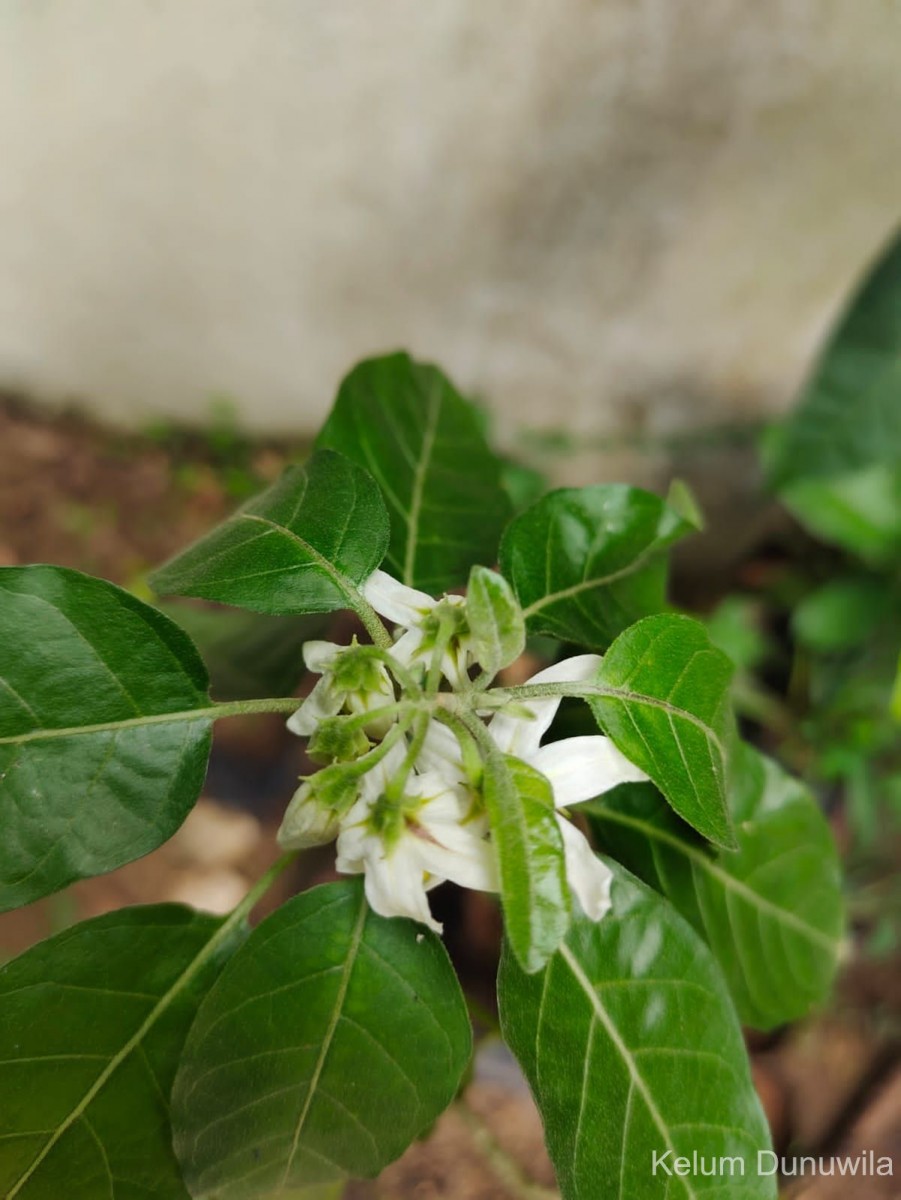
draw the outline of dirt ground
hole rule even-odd
[[[0,404],[0,566],[51,561],[109,578],[146,596],[146,571],[211,526],[251,491],[274,477],[299,448],[247,443],[229,428],[202,438],[164,429],[142,438],[99,432],[72,416],[50,420],[8,399]],[[156,853],[100,879],[80,883],[29,908],[0,916],[0,956],[7,957],[76,920],[126,904],[178,900],[215,911],[227,911],[274,856],[273,833],[300,767],[300,752],[279,718],[224,722],[219,732],[205,795],[181,831]],[[781,1154],[854,1154],[864,1148],[893,1157],[901,1171],[901,974],[897,961],[863,962],[852,949],[830,1012],[772,1037],[751,1039],[755,1078]],[[427,1140],[413,1147],[377,1181],[348,1185],[347,1200],[540,1200],[556,1194],[536,1112],[518,1070],[501,1046],[489,1040],[478,1055],[473,1081],[463,1101],[440,1120]],[[482,1003],[490,1003],[499,923],[492,903],[449,898],[449,945],[463,976]],[[785,1180],[785,1195],[810,1200],[884,1200],[901,1196],[901,1180],[872,1178],[864,1180]],[[313,854],[283,887],[293,890],[331,876],[328,854]]]

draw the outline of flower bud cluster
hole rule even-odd
[[[287,809],[278,840],[285,849],[300,849],[337,840],[337,870],[364,874],[366,895],[373,910],[385,916],[405,915],[441,931],[429,909],[427,892],[446,880],[484,891],[499,890],[498,864],[481,795],[482,760],[467,730],[442,722],[438,694],[443,682],[465,699],[485,695],[471,686],[470,674],[477,665],[492,673],[497,667],[497,644],[521,649],[524,633],[509,627],[512,612],[521,625],[521,613],[505,581],[494,575],[489,590],[480,579],[480,607],[469,606],[463,596],[447,596],[437,600],[405,586],[378,569],[363,587],[366,600],[378,614],[396,625],[390,651],[353,641],[348,647],[319,641],[304,646],[305,666],[321,678],[288,722],[290,730],[309,739],[308,754],[322,769],[303,781]],[[486,730],[498,749],[525,761],[549,779],[558,809],[584,801],[624,781],[647,778],[603,736],[572,738],[540,746],[561,700],[555,697],[521,702],[492,716]],[[586,914],[598,920],[609,907],[610,872],[563,812],[558,815],[570,886]],[[538,673],[530,683],[576,681],[591,678],[601,660],[584,654]],[[490,637],[483,631],[485,591],[499,595],[498,615],[507,625]],[[490,665],[482,646],[493,645]]]

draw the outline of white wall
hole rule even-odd
[[[217,391],[235,396],[246,425],[261,429],[312,429],[345,368],[366,353],[402,345],[443,362],[460,383],[493,397],[508,424],[559,425],[586,432],[691,424],[775,410],[792,393],[819,333],[850,282],[901,215],[901,5],[889,0],[383,0],[3,0],[0,4],[0,383],[53,399],[76,396],[102,416],[133,425],[153,414],[202,419]]]

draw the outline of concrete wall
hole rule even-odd
[[[796,388],[816,341],[863,262],[890,232],[901,212],[901,6],[897,0],[433,0],[3,0],[0,10],[0,383],[54,400],[75,397],[106,418],[137,425],[151,414],[203,420],[215,392],[235,397],[243,423],[259,430],[311,430],[330,403],[338,377],[359,356],[400,345],[442,362],[461,383],[492,398],[506,428],[565,424],[578,435],[659,431],[775,412]]]

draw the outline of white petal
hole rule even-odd
[[[385,572],[377,569],[369,577],[363,586],[363,593],[366,599],[378,614],[399,625],[408,626],[420,620],[424,614],[433,608],[436,602],[432,597],[404,585]]]
[[[330,677],[325,676],[318,680],[310,694],[302,703],[298,709],[287,721],[287,726],[290,731],[298,736],[309,737],[315,732],[322,720],[336,715],[341,708],[342,696],[333,690]]]
[[[430,720],[417,766],[422,770],[436,773],[446,780],[454,782],[462,781],[465,777],[460,746],[456,737],[447,726],[436,720]]]
[[[405,760],[407,749],[406,742],[402,739],[391,747],[379,761],[367,772],[362,777],[360,783],[360,794],[362,798],[362,802],[368,806],[376,802],[385,790],[391,778],[399,769]]]
[[[374,839],[369,830],[368,823],[370,812],[370,802],[365,798],[360,798],[353,805],[342,821],[337,841],[337,860],[336,865],[339,872],[351,874],[363,872],[366,856],[370,852]]]
[[[529,760],[530,765],[542,773],[552,784],[556,808],[561,808],[580,803],[599,795],[622,783],[647,781],[647,775],[620,752],[609,738],[599,735],[568,738],[543,746]]]
[[[597,857],[583,834],[566,819],[559,817],[558,822],[563,839],[567,877],[570,887],[586,916],[595,921],[600,920],[610,908],[610,890],[613,876],[608,867]]]
[[[303,659],[306,667],[309,671],[320,674],[327,670],[346,647],[323,640],[312,640],[305,642],[302,649]]]
[[[464,887],[489,892],[499,892],[500,884],[495,853],[490,843],[484,839],[471,836],[463,841],[457,838],[458,844],[452,848],[423,840],[419,848],[419,856],[424,868],[434,877],[454,882]]]
[[[393,850],[389,856],[372,856],[367,859],[365,877],[365,892],[370,905],[379,915],[386,917],[398,916],[411,918],[428,926],[440,934],[442,927],[431,915],[424,885],[423,870],[416,854],[408,852],[403,840]]]
[[[561,701],[560,696],[544,700],[516,701],[517,707],[532,712],[532,718],[500,712],[490,721],[489,730],[497,745],[505,752],[527,760],[537,752],[541,739],[551,724]],[[541,671],[526,681],[528,685],[563,682],[583,682],[594,677],[602,661],[601,656],[589,654],[570,657]]]
[[[405,631],[392,647],[390,653],[401,665],[409,667],[414,661],[419,653],[423,638],[423,631],[418,627],[413,627]]]
[[[317,801],[311,798],[311,789],[307,783],[297,790],[288,806],[277,836],[278,843],[284,850],[299,850],[329,843],[337,837],[339,830],[339,823],[334,813],[324,807]]]

